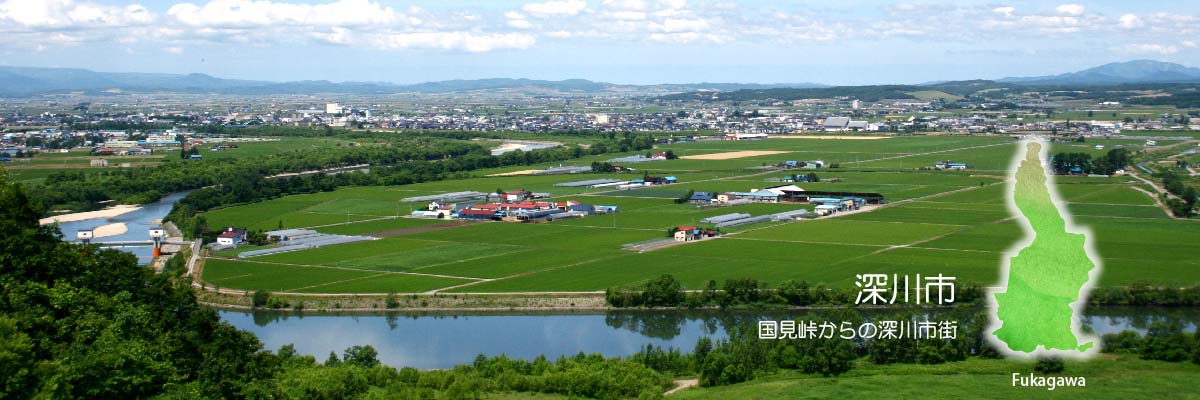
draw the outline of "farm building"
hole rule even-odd
[[[515,216],[518,221],[530,221],[543,220],[552,215],[565,213],[565,211],[556,208],[552,209],[546,209],[534,211],[528,211],[517,213]]]
[[[224,246],[234,246],[246,240],[246,230],[232,227],[228,227],[217,235],[217,244]]]
[[[527,199],[533,198],[533,193],[525,190],[519,190],[515,191],[504,192],[501,196],[501,200],[507,202],[519,202],[523,201]]]
[[[595,212],[598,214],[603,214],[619,212],[619,206],[611,206],[595,205]]]
[[[969,168],[968,164],[960,162],[948,161],[942,161],[935,163],[934,168],[941,170],[964,170]]]
[[[458,218],[469,220],[493,220],[496,216],[496,211],[473,209],[466,209],[460,211],[456,214]]]
[[[443,203],[470,200],[486,200],[497,195],[496,194],[473,191],[464,191],[460,192],[453,192],[422,196],[411,197],[400,199],[404,202],[417,202],[438,201]]]
[[[832,214],[838,212],[838,206],[834,205],[820,205],[814,208],[815,213],[819,216],[823,216]]]
[[[783,196],[789,193],[796,192],[804,192],[804,189],[801,188],[794,185],[782,185],[778,186],[769,187],[762,190],[773,193],[774,193],[782,197]]]
[[[714,230],[708,229],[704,229],[694,226],[682,226],[675,228],[673,235],[674,240],[680,242],[699,240],[708,237],[714,237],[719,234]]]
[[[747,218],[751,217],[751,214],[743,213],[735,213],[731,214],[727,214],[705,218],[700,220],[701,223],[708,223],[715,224],[734,220]]]
[[[730,192],[719,194],[717,197],[717,201],[721,203],[728,203],[735,200],[749,200],[750,202],[771,203],[777,203],[780,198],[780,194],[765,190],[755,190],[750,192]]]
[[[694,192],[688,201],[692,203],[697,203],[706,204],[712,202],[714,198],[713,194],[709,192]]]
[[[848,197],[861,199],[864,204],[882,204],[886,201],[884,197],[881,193],[865,192],[845,192],[823,191],[812,191],[790,192],[786,191],[781,200],[793,202],[813,202],[812,198],[834,198],[839,199]]]

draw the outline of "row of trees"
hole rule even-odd
[[[1178,217],[1187,218],[1195,214],[1195,210],[1200,192],[1196,187],[1189,185],[1184,178],[1179,175],[1174,171],[1167,170],[1161,174],[1164,186],[1167,191],[1179,197],[1178,199],[1171,198],[1167,200],[1167,204],[1171,209],[1174,215]]]
[[[811,285],[806,281],[787,280],[776,288],[752,278],[729,278],[719,286],[715,280],[709,280],[701,291],[689,292],[683,290],[681,283],[669,273],[647,282],[635,290],[612,288],[606,289],[606,300],[609,305],[620,308],[637,307],[681,307],[694,308],[708,306],[726,307],[740,305],[756,305],[809,306],[816,305],[837,306],[852,305],[859,291],[854,288],[832,288],[821,284]],[[956,304],[971,303],[983,297],[983,289],[974,284],[958,285],[955,295]]]
[[[1133,155],[1126,149],[1111,149],[1103,156],[1094,159],[1091,154],[1079,152],[1069,153],[1064,152],[1056,153],[1052,158],[1052,167],[1056,174],[1070,174],[1074,168],[1079,168],[1079,172],[1086,174],[1110,175],[1130,164]]]

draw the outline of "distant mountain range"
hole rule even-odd
[[[1200,68],[1187,67],[1179,64],[1149,60],[1136,60],[1127,62],[1111,63],[1081,71],[1048,76],[1030,77],[1013,77],[1001,79],[997,82],[1010,83],[1017,83],[1027,85],[1074,85],[1079,86],[1112,85],[1142,83],[1189,83],[1200,82]]]
[[[33,95],[74,92],[97,94],[116,92],[165,92],[207,94],[264,95],[275,94],[382,94],[405,93],[445,93],[512,90],[536,93],[605,93],[632,92],[645,95],[664,95],[669,99],[720,99],[768,97],[777,98],[836,95],[849,96],[854,94],[837,94],[850,88],[869,88],[872,95],[863,97],[890,96],[917,90],[910,87],[930,87],[959,86],[965,82],[979,91],[979,86],[1108,86],[1130,84],[1200,83],[1200,69],[1171,63],[1148,60],[1113,63],[1081,71],[1049,76],[1005,78],[993,81],[933,82],[920,85],[880,85],[835,87],[814,83],[789,83],[767,84],[743,83],[701,83],[630,85],[572,79],[558,81],[503,78],[441,81],[402,85],[384,82],[334,82],[322,80],[279,82],[217,78],[206,74],[114,73],[71,68],[0,67],[0,96],[16,97]],[[733,96],[713,96],[712,92],[739,93]]]
[[[205,74],[119,73],[99,72],[83,69],[63,68],[9,67],[0,66],[0,96],[24,96],[42,94],[77,92],[96,94],[111,92],[157,92],[239,94],[247,95],[336,93],[345,94],[440,93],[517,89],[581,93],[597,93],[622,91],[655,92],[660,93],[713,90],[724,91],[745,89],[825,87],[824,85],[809,83],[752,84],[732,83],[700,83],[645,85],[625,85],[579,79],[571,79],[558,81],[502,78],[467,80],[451,80],[402,85],[383,82],[332,82],[323,80],[278,82],[216,78]]]

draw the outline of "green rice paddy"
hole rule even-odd
[[[471,178],[400,186],[344,188],[330,192],[291,196],[207,212],[210,226],[243,226],[253,229],[312,228],[325,233],[375,235],[382,239],[237,260],[209,258],[202,279],[221,288],[319,293],[401,293],[440,290],[455,293],[602,291],[610,287],[632,287],[663,274],[673,274],[689,289],[699,289],[710,280],[750,277],[774,286],[791,279],[837,286],[851,286],[856,273],[941,274],[988,286],[997,283],[1000,257],[1022,234],[1004,204],[1003,177],[1016,147],[1014,139],[999,137],[933,136],[862,140],[775,139],[762,141],[685,143],[662,147],[683,155],[750,150],[776,150],[788,153],[727,160],[673,160],[631,164],[637,171],[620,174],[486,176],[500,172],[548,167],[552,165],[476,171]],[[1200,284],[1200,224],[1172,219],[1127,178],[1062,177],[1056,185],[1077,223],[1091,227],[1105,268],[1098,284],[1106,286],[1151,282],[1187,285]],[[641,252],[622,249],[622,245],[666,238],[668,228],[698,224],[702,218],[736,212],[758,215],[813,207],[806,203],[755,204],[702,209],[692,204],[675,204],[672,199],[688,191],[746,191],[778,185],[784,175],[815,172],[823,182],[795,184],[807,190],[883,193],[890,205],[863,213],[795,222],[767,222],[726,229],[726,237]],[[428,204],[402,201],[408,197],[467,190],[490,192],[518,189],[552,193],[554,201],[575,200],[590,204],[619,206],[619,213],[537,224],[486,222],[461,225],[404,217]],[[556,183],[602,178],[639,179],[643,173],[678,176],[678,185],[636,190],[555,187]],[[760,168],[787,160],[819,160],[841,163],[836,169],[774,171]],[[928,168],[942,159],[966,162],[973,167],[965,171],[935,171]],[[606,155],[570,161],[563,165],[586,165],[618,156]]]

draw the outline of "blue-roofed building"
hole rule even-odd
[[[692,196],[689,198],[689,202],[698,203],[708,203],[713,201],[714,197],[711,192],[694,192]]]

